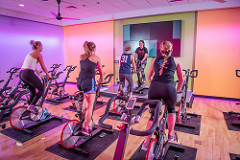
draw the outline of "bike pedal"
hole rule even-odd
[[[179,156],[178,155],[174,155],[173,160],[178,160],[179,158]]]

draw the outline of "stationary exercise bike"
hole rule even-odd
[[[240,70],[235,70],[236,72],[236,77],[239,77],[240,79]],[[240,105],[240,103],[236,103],[236,105]]]
[[[9,77],[5,84],[4,84],[3,88],[0,89],[0,103],[2,103],[2,102],[6,97],[7,92],[12,88],[8,86],[10,82],[13,78],[12,78],[14,74],[18,73],[17,72],[20,68],[13,67],[8,71],[5,73],[10,73]],[[3,83],[3,80],[2,81]]]
[[[186,115],[188,114],[186,108],[187,105],[186,102],[188,91],[188,85],[189,77],[194,78],[196,78],[198,75],[198,70],[194,70],[190,71],[190,69],[186,70],[182,70],[184,71],[185,78],[182,89],[178,94],[181,94],[181,99],[179,104],[179,108],[177,114],[177,123],[179,124],[187,122],[185,121],[190,121],[191,117],[191,116]]]
[[[167,137],[165,131],[166,127],[167,117],[168,111],[166,105],[164,108],[163,115],[159,122],[157,127],[156,128],[154,132],[154,136],[155,136],[151,141],[148,148],[145,160],[163,160],[165,156],[167,151],[166,147],[168,142]],[[162,113],[161,111],[160,114]]]
[[[32,134],[32,131],[28,129],[30,128],[45,122],[51,118],[47,118],[43,120],[41,120],[41,118],[43,114],[43,109],[42,105],[43,105],[45,99],[48,92],[49,87],[51,84],[52,80],[59,78],[56,75],[57,70],[60,66],[59,64],[55,64],[51,67],[52,69],[51,73],[52,79],[47,80],[47,78],[45,79],[44,84],[45,89],[43,94],[38,104],[34,106],[34,109],[30,108],[29,104],[27,107],[26,105],[20,106],[13,110],[10,116],[10,124],[14,129],[21,130],[28,134]]]
[[[118,96],[117,99],[121,99],[127,103],[126,108],[127,108],[126,112],[122,114],[121,119],[123,122],[119,127],[120,131],[118,138],[117,144],[114,155],[113,159],[116,160],[122,160],[124,157],[125,149],[126,147],[129,134],[135,135],[138,136],[146,136],[151,135],[154,131],[156,129],[159,118],[161,105],[162,105],[161,101],[157,100],[147,100],[143,103],[138,111],[137,115],[134,115],[130,112],[132,111],[134,107],[136,102],[136,98],[131,98],[129,99],[125,97]],[[156,105],[154,112],[156,113],[153,119],[153,123],[150,129],[146,131],[140,131],[132,129],[132,126],[137,123],[139,123],[140,119],[141,116],[144,111],[145,107],[150,104],[155,105]],[[117,98],[113,97],[112,100],[110,99],[106,109],[105,113],[101,119],[99,121],[99,125],[109,129],[113,126],[106,124],[103,123],[103,119],[104,121],[108,115],[111,103]]]
[[[81,131],[83,127],[82,125],[83,125],[85,115],[82,112],[82,107],[80,107],[80,112],[78,112],[75,116],[80,120],[72,120],[67,123],[64,127],[61,134],[60,138],[61,142],[61,146],[67,149],[72,149],[80,152],[83,154],[88,155],[89,153],[80,147],[81,145],[92,138],[97,134],[100,132],[104,131],[113,132],[111,129],[109,130],[99,126],[94,126],[91,133],[89,137],[87,137],[81,133]],[[113,77],[113,74],[110,74],[105,77],[105,82],[101,83],[98,83],[96,93],[93,109],[93,113],[96,104],[97,98],[99,94],[101,86],[110,82],[112,77]],[[91,117],[93,114],[92,112],[92,114]]]
[[[118,115],[119,116],[121,116],[122,113],[126,111],[126,109],[125,105],[126,105],[125,101],[122,100],[122,99],[118,99],[114,101],[113,108],[114,113]],[[118,90],[119,96],[120,96],[124,97],[129,98],[128,92],[125,92],[123,88],[123,82],[118,81],[117,84],[119,85],[119,89]]]
[[[29,91],[26,85],[19,80],[19,81],[16,87],[14,87],[6,94],[6,98],[3,101],[0,106],[0,124],[3,120],[3,118],[9,116],[13,109],[20,101],[24,102],[24,105],[29,105]],[[3,130],[6,126],[5,124],[1,124],[3,125],[0,125],[2,128]]]
[[[138,59],[136,62],[136,67],[137,67],[136,71],[138,80],[137,83],[137,88],[135,88],[133,92],[136,93],[140,94],[144,94],[143,90],[148,88],[145,88],[145,82],[143,80],[142,76],[140,76],[141,68],[141,64],[142,66],[141,62],[142,61]]]
[[[69,95],[65,93],[65,87],[64,89],[67,79],[69,78],[69,74],[73,71],[74,71],[77,66],[69,65],[67,67],[61,72],[56,73],[59,74],[56,76],[60,77],[58,76],[63,73],[63,71],[67,71],[66,76],[62,84],[60,85],[55,78],[55,84],[53,84],[51,85],[49,90],[48,93],[47,97],[47,101],[54,102],[58,103],[59,102],[64,99],[69,97]]]
[[[240,124],[240,113],[238,112],[231,111],[229,112],[228,113],[232,120],[231,119],[231,124],[235,126],[238,126],[239,128]],[[239,77],[240,79],[240,70],[235,70],[236,72],[236,77]],[[240,105],[239,101],[237,104],[236,102],[236,105]]]

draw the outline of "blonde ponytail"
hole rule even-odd
[[[167,63],[168,58],[171,56],[171,52],[173,45],[170,41],[163,41],[160,45],[160,49],[161,51],[165,49],[166,49],[170,52],[167,54],[168,53],[164,54],[164,61],[163,62],[160,70],[159,73],[160,76],[163,74],[164,68]]]
[[[81,59],[84,60],[91,56],[93,53],[93,49],[97,47],[96,46],[94,42],[91,42],[85,41],[83,45],[84,49],[84,51],[85,53],[81,55]]]

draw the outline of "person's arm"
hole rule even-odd
[[[103,81],[103,75],[102,64],[100,58],[97,56],[96,55],[97,60],[97,64],[100,77],[99,81],[97,82],[102,83]]]
[[[152,78],[154,71],[154,63],[156,59],[157,58],[154,58],[150,66],[148,73],[147,78],[150,84],[151,84]]]
[[[147,53],[145,53],[144,57],[141,61],[141,65],[147,58]]]
[[[135,62],[137,58],[137,53],[135,51],[134,60]]]
[[[177,66],[176,68],[177,74],[178,79],[177,92],[180,92],[182,88],[184,80],[183,82],[183,80],[182,69],[181,64],[178,60],[174,58],[175,62]]]
[[[132,66],[134,71],[135,74],[136,72],[136,66],[135,62],[134,57],[135,56],[131,55]]]
[[[141,65],[147,58],[148,50],[145,46],[144,49],[144,53],[145,51],[144,57],[141,61]]]
[[[42,55],[40,54],[39,53],[37,60],[38,58],[38,61],[43,71],[46,73],[47,77],[47,78],[51,78],[51,77],[48,72],[43,61]]]

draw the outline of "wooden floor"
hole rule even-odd
[[[236,112],[240,112],[240,106],[237,106],[234,101],[221,100],[202,98],[195,98],[194,103],[192,108],[188,108],[188,112],[191,113],[195,112],[197,114],[202,115],[200,135],[196,135],[178,132],[179,142],[183,145],[197,148],[197,160],[226,160],[230,159],[229,154],[230,153],[240,154],[240,132],[228,130],[222,112],[227,112],[231,110]],[[64,125],[60,126],[30,140],[22,144],[22,146],[17,145],[18,143],[14,140],[0,133],[0,160],[29,159],[38,159],[45,160],[56,159],[60,160],[65,158],[63,158],[44,150],[61,140],[60,139],[61,131]],[[44,103],[44,107],[48,108],[51,113],[55,115],[62,116],[69,119],[75,119],[73,112],[64,110],[62,109],[70,105],[70,102],[57,105],[51,105],[47,103]],[[139,137],[130,135],[126,150],[124,159],[129,159],[143,140],[143,137]],[[109,160],[113,158],[116,145],[116,141],[95,159],[100,160]],[[149,113],[145,112],[142,117],[140,123],[133,128],[144,130],[149,117]],[[104,113],[105,107],[102,107],[94,112],[94,120],[96,124],[100,116]],[[66,88],[68,93],[73,94],[77,89],[75,85],[68,83]],[[120,122],[109,120],[105,121],[112,124],[115,129]],[[6,123],[8,128],[10,123]],[[103,100],[107,102],[107,99]]]

